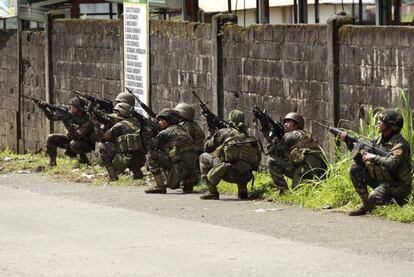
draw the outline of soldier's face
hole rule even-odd
[[[294,120],[289,119],[285,119],[287,120],[284,120],[284,125],[283,123],[284,129],[284,131],[287,132],[292,131],[298,129],[298,125],[297,124]]]
[[[78,113],[79,110],[76,106],[70,105],[70,111],[73,115],[74,114]]]
[[[160,118],[158,121],[161,129],[162,129],[162,130],[167,128],[169,125],[168,121],[167,121],[164,119]]]

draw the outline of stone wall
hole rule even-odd
[[[327,25],[259,25],[246,28],[235,25],[227,24],[215,35],[215,26],[211,24],[182,23],[163,21],[151,21],[150,83],[152,106],[156,112],[165,107],[172,107],[183,101],[199,106],[191,92],[196,91],[212,110],[217,110],[226,117],[231,109],[237,108],[246,111],[248,124],[254,132],[251,111],[255,104],[266,109],[274,119],[279,120],[288,112],[296,111],[304,115],[307,129],[312,130],[327,146],[326,131],[314,124],[314,120],[326,121],[331,119],[333,97],[328,86],[329,53]],[[22,60],[30,61],[31,67],[22,77],[24,94],[46,99],[45,70],[51,68],[51,102],[66,103],[73,96],[72,89],[112,99],[122,90],[122,22],[118,20],[54,20],[51,35],[51,53],[49,67],[45,67],[45,33],[41,31],[22,32]],[[361,106],[398,106],[400,90],[410,91],[414,85],[413,67],[413,27],[377,27],[345,26],[340,29],[338,41],[339,92],[340,100],[339,117],[354,121]],[[0,132],[0,147],[17,148],[17,118],[21,118],[28,151],[37,151],[44,145],[47,131],[45,117],[31,101],[23,101],[22,115],[18,117],[18,81],[17,40],[15,32],[1,30],[0,35],[0,120],[4,121]],[[197,107],[197,119],[205,123]]]
[[[15,31],[0,31],[0,107],[0,119],[2,123],[2,127],[0,129],[0,147],[8,147],[12,149],[16,149],[17,121],[16,123],[18,100],[18,68],[17,57],[18,53],[16,49],[17,41],[17,36]]]
[[[173,107],[180,102],[189,102],[197,105],[196,98],[192,95],[192,91],[196,92],[202,100],[212,102],[212,58],[211,25],[191,23],[182,23],[163,21],[151,21],[151,90],[152,106],[155,112],[165,107]],[[199,112],[196,117],[199,118]]]
[[[340,94],[341,108],[340,113],[343,119],[354,121],[358,115],[360,108],[368,105],[374,107],[398,107],[400,102],[400,95],[402,91],[412,93],[414,86],[414,50],[412,47],[414,44],[414,28],[410,27],[376,27],[344,26],[340,31],[339,41],[340,45]]]
[[[235,108],[245,111],[250,125],[253,120],[251,112],[255,104],[262,109],[266,109],[271,117],[278,120],[291,111],[296,111],[305,116],[307,129],[312,129],[311,119],[325,120],[329,119],[329,98],[327,86],[326,43],[326,25],[259,25],[246,28],[235,25],[225,25],[222,40],[223,54],[223,80],[225,118],[231,109]]]
[[[26,63],[23,69],[27,69],[22,76],[23,86],[22,94],[28,96],[40,99],[45,99],[45,68],[44,55],[45,51],[44,46],[44,32],[38,31],[28,31],[22,33],[22,55],[23,63]],[[24,100],[22,109],[24,112],[22,113],[23,137],[25,143],[24,147],[30,152],[38,151],[46,143],[46,120],[43,112],[30,100]]]

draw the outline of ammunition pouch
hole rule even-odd
[[[225,142],[219,152],[221,160],[226,163],[233,163],[240,160],[244,161],[251,165],[253,170],[257,170],[260,164],[261,156],[261,152],[257,144],[257,140],[248,136],[243,133],[241,133],[233,137],[232,137]]]
[[[390,173],[385,167],[375,164],[374,162],[369,161],[367,162],[366,163],[366,167],[370,176],[375,180],[379,182],[385,182],[392,181],[393,179]]]
[[[123,153],[134,152],[138,152],[145,153],[145,148],[141,137],[139,133],[132,133],[128,134],[119,136],[116,140],[116,143],[120,152]]]

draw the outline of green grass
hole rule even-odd
[[[249,190],[254,198],[274,200],[281,203],[292,204],[317,210],[328,209],[343,212],[347,212],[357,207],[361,203],[352,185],[349,174],[349,169],[352,162],[349,152],[343,148],[336,149],[338,159],[336,163],[329,165],[325,178],[310,180],[302,183],[296,188],[281,196],[272,185],[272,180],[268,174],[261,172],[255,172],[254,188],[249,182]],[[35,154],[17,155],[8,150],[0,151],[0,173],[17,172],[21,170],[27,170],[53,176],[57,178],[100,185],[107,184],[104,177],[105,169],[98,166],[90,166],[78,165],[77,160],[64,157],[58,158],[58,166],[51,169],[47,168],[48,158],[43,154]],[[414,199],[410,198],[409,203],[402,207],[394,204],[376,208],[373,212],[373,216],[409,223],[414,222]],[[410,100],[405,93],[401,93],[401,105],[398,110],[403,114],[405,124],[402,133],[414,151],[414,135],[412,131],[412,114],[409,106]],[[372,138],[378,135],[375,125],[377,119],[373,109],[369,109],[366,115],[359,120],[357,134],[367,138]],[[144,180],[133,180],[130,174],[120,175],[120,181],[109,183],[113,185],[142,185],[149,181],[148,175]],[[237,195],[237,185],[225,182],[221,182],[218,187],[220,194]],[[205,185],[200,184],[196,187],[196,191],[203,191],[207,189]],[[4,162],[5,157],[11,157],[12,161]],[[86,175],[94,176],[89,179]],[[287,179],[289,186],[291,182]]]
[[[43,153],[18,155],[7,149],[0,152],[0,173],[16,173],[20,174],[31,173],[38,173],[49,176],[59,180],[68,180],[76,182],[88,183],[94,185],[104,185],[108,184],[105,177],[106,173],[105,169],[97,165],[90,165],[79,164],[76,159],[72,159],[65,156],[58,157],[57,162],[57,166],[53,167],[48,167],[49,158]],[[144,178],[144,180],[134,180],[131,174],[122,174],[118,181],[110,182],[110,185],[143,185],[148,178]],[[92,164],[96,164],[94,160]]]

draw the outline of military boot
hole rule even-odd
[[[248,193],[247,184],[245,183],[241,183],[243,184],[237,184],[238,188],[238,198],[241,199],[248,199]]]
[[[134,167],[130,168],[131,172],[132,170],[133,175],[133,179],[141,179],[145,176],[144,175],[140,168]]]
[[[166,182],[164,175],[157,175],[155,176],[154,177],[155,185],[152,187],[145,190],[145,193],[155,193],[164,194],[168,191],[166,191],[165,180]]]
[[[349,216],[358,216],[363,215],[372,211],[375,206],[375,204],[371,201],[370,201],[368,197],[368,193],[363,193],[365,194],[360,194],[360,196],[362,203],[361,207],[349,213]]]
[[[57,160],[56,156],[50,156],[49,166],[52,167],[56,166],[57,164],[56,158]]]
[[[204,182],[205,182],[208,187],[209,191],[208,191],[200,196],[200,199],[205,200],[218,200],[219,198],[219,194],[216,186],[213,186],[210,182],[206,177],[203,177]]]
[[[82,164],[90,165],[89,159],[88,158],[86,154],[87,153],[81,153],[83,154],[79,154],[79,163]]]
[[[109,181],[117,181],[118,179],[118,174],[117,170],[114,166],[110,165],[111,166],[106,166],[107,171],[108,173],[108,177]]]

